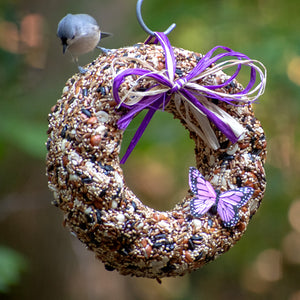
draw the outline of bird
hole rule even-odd
[[[78,56],[90,52],[96,48],[100,49],[103,53],[107,54],[110,50],[97,46],[101,39],[105,37],[111,36],[111,34],[106,32],[102,32],[99,27],[96,20],[91,16],[87,14],[68,14],[62,18],[58,24],[57,35],[60,39],[62,44],[63,50],[63,55],[67,51],[70,53],[77,65],[80,73],[84,74],[87,70],[78,65]]]

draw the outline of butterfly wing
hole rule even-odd
[[[239,219],[238,215],[238,211],[237,207],[230,204],[225,201],[220,201],[218,202],[217,211],[221,218],[225,227],[231,227],[235,226]]]
[[[238,208],[244,206],[253,195],[254,189],[250,187],[241,187],[241,188],[230,190],[223,193],[218,196],[218,201],[217,210],[222,220],[225,227],[231,227],[235,226],[239,219],[238,214]]]
[[[216,193],[214,189],[211,184],[207,181],[206,181],[204,177],[196,168],[190,167],[189,174],[189,183],[192,193],[196,195],[200,195],[204,197],[213,198],[216,200]]]
[[[208,181],[206,181],[202,174],[195,168],[191,167],[189,170],[189,184],[192,192],[196,196],[191,200],[190,205],[192,215],[196,217],[200,217],[203,215],[215,204],[217,195],[214,189]]]
[[[209,211],[210,208],[215,204],[215,200],[211,198],[207,198],[197,196],[193,198],[190,203],[190,207],[192,215],[198,218],[202,216]]]

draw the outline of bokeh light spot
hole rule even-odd
[[[289,261],[291,263],[300,264],[300,233],[293,231],[286,236],[283,241],[283,245],[284,255],[288,262]]]
[[[268,249],[259,254],[255,263],[255,264],[258,274],[263,280],[271,282],[277,281],[281,279],[282,277],[282,256],[281,252],[275,249]]]
[[[299,290],[295,292],[290,296],[289,300],[300,300],[300,290]]]
[[[299,219],[300,213],[300,200],[296,200],[298,201],[294,201],[291,205],[288,214],[289,221],[291,225],[296,231],[300,232],[300,217]]]
[[[287,72],[289,79],[293,82],[298,85],[300,85],[300,57],[298,56],[293,58],[289,61],[287,68]]]
[[[11,22],[4,21],[0,21],[0,47],[6,51],[14,53],[18,53],[19,51],[19,35],[17,25]]]

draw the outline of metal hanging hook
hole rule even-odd
[[[138,21],[141,26],[144,30],[144,31],[148,33],[149,35],[154,36],[154,32],[147,27],[143,20],[141,12],[141,8],[143,1],[144,0],[139,0],[137,1],[136,12]],[[164,34],[167,35],[176,27],[176,24],[174,22],[168,29],[164,31]]]

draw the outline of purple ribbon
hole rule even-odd
[[[127,110],[126,114],[119,119],[118,124],[119,129],[125,130],[135,116],[143,110],[148,108],[148,111],[131,141],[127,150],[121,161],[122,164],[125,163],[130,154],[133,150],[143,133],[154,114],[158,110],[163,110],[170,100],[173,93],[179,93],[191,103],[205,114],[210,121],[233,143],[238,142],[239,136],[236,136],[230,126],[203,105],[195,95],[202,95],[208,98],[212,98],[236,105],[231,102],[244,98],[246,93],[250,91],[255,83],[256,79],[256,69],[251,65],[250,80],[246,88],[240,92],[235,94],[235,98],[229,97],[227,98],[222,95],[217,94],[212,91],[219,89],[228,85],[237,77],[242,65],[238,64],[235,73],[227,80],[223,83],[218,85],[205,85],[205,92],[185,86],[190,80],[199,75],[218,60],[228,56],[236,58],[240,60],[243,59],[250,60],[246,55],[234,51],[229,48],[222,46],[217,46],[210,50],[207,54],[202,57],[196,66],[187,76],[174,81],[176,66],[176,59],[171,45],[168,39],[164,33],[155,32],[155,39],[153,43],[160,43],[165,53],[165,74],[162,75],[146,69],[137,68],[127,69],[116,75],[113,84],[113,94],[115,101]],[[120,100],[119,93],[119,88],[127,76],[133,75],[147,77],[155,80],[157,83],[148,89],[148,91],[159,85],[169,88],[168,91],[157,95],[145,96],[137,103],[133,105],[128,105]],[[217,49],[225,50],[226,52],[212,56]],[[153,37],[150,37],[146,42],[150,42]],[[248,103],[257,100],[255,99],[247,101]]]

